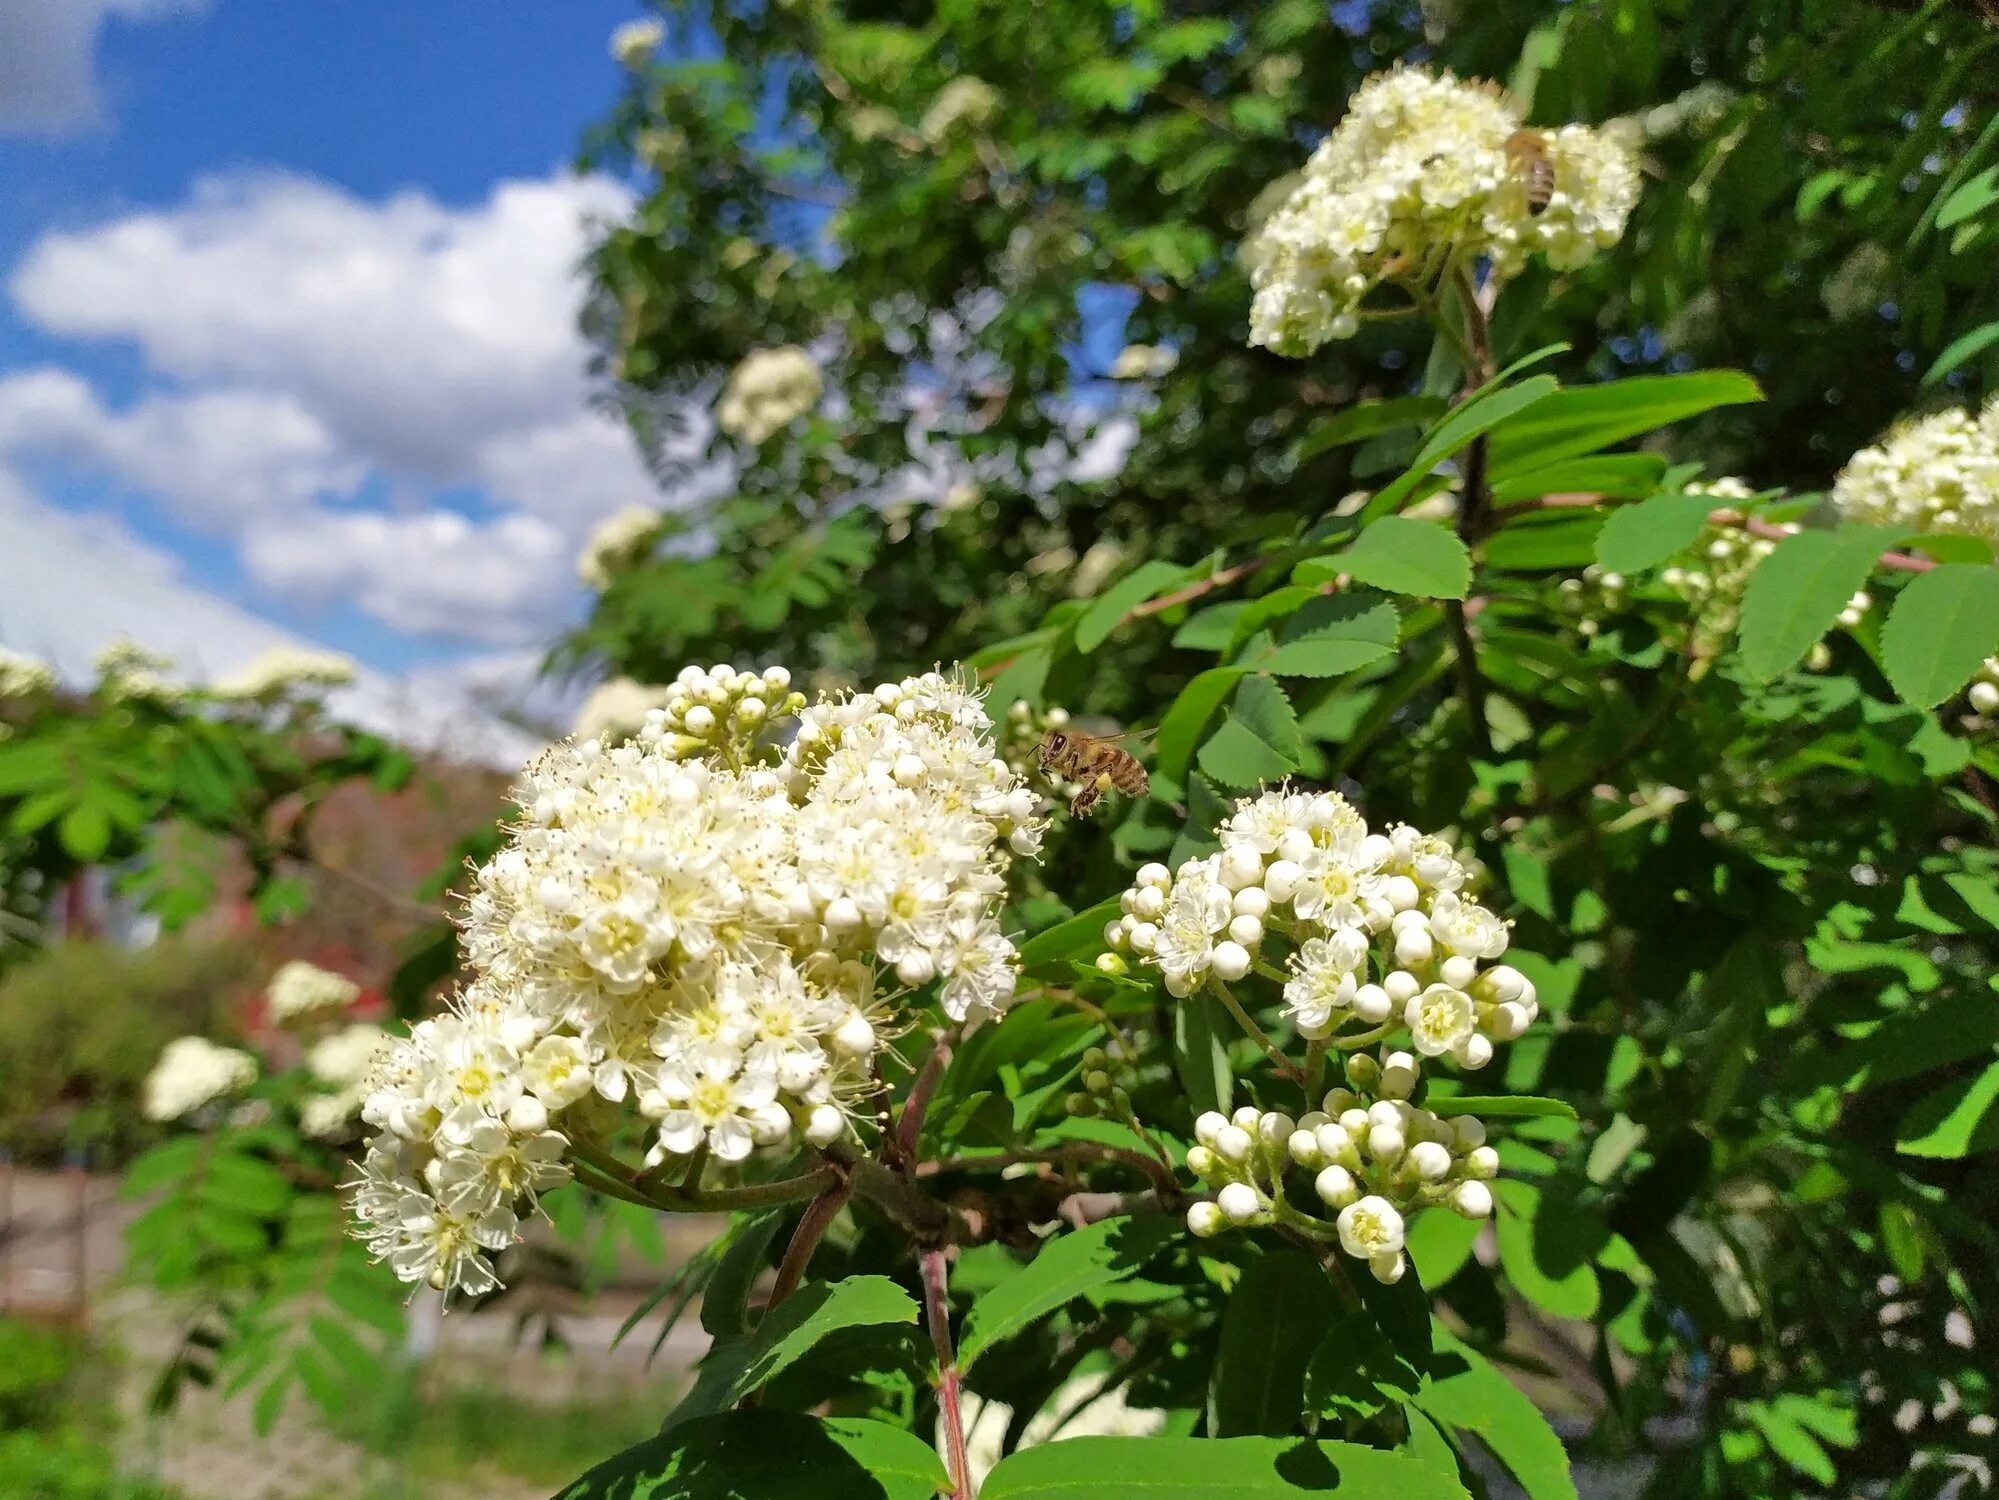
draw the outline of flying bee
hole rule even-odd
[[[1522,180],[1529,216],[1537,216],[1546,211],[1552,199],[1556,185],[1555,167],[1546,133],[1537,129],[1527,128],[1516,131],[1505,140],[1503,149],[1513,170]]]
[[[1131,753],[1112,742],[1124,736],[1097,737],[1066,729],[1050,730],[1038,746],[1037,759],[1042,770],[1081,785],[1069,805],[1073,817],[1087,817],[1106,791],[1116,790],[1133,799],[1148,796],[1151,787],[1146,770]]]

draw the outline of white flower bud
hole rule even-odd
[[[1319,1127],[1315,1133],[1316,1143],[1320,1154],[1325,1161],[1352,1167],[1358,1165],[1358,1156],[1352,1131],[1341,1123],[1329,1123]]]
[[[1231,1114],[1231,1123],[1253,1133],[1257,1132],[1264,1113],[1253,1105],[1238,1106]]]
[[[1342,1087],[1336,1087],[1329,1090],[1324,1096],[1322,1102],[1322,1110],[1328,1116],[1336,1119],[1357,1103],[1357,1097],[1352,1091]]]
[[[1206,1111],[1199,1115],[1194,1124],[1195,1139],[1204,1146],[1215,1147],[1221,1133],[1230,1123],[1227,1117],[1216,1111]]]
[[[1359,1191],[1352,1173],[1345,1167],[1336,1164],[1327,1166],[1319,1173],[1314,1182],[1314,1189],[1319,1198],[1330,1207],[1343,1209],[1358,1199]]]
[[[1421,992],[1423,985],[1416,977],[1405,970],[1397,969],[1387,974],[1382,981],[1382,987],[1394,1005],[1403,1005],[1412,997]]]
[[[1160,934],[1160,927],[1149,921],[1142,921],[1134,924],[1129,933],[1129,941],[1134,951],[1142,955],[1150,955],[1155,951]]]
[[[1236,892],[1233,901],[1233,909],[1238,918],[1245,917],[1261,918],[1267,915],[1271,904],[1269,896],[1261,885],[1249,885]]]
[[[1398,1051],[1387,1055],[1383,1060],[1378,1090],[1386,1098],[1398,1100],[1408,1099],[1415,1089],[1420,1078],[1416,1062],[1409,1053]]]
[[[1443,960],[1439,967],[1439,977],[1441,982],[1453,988],[1467,989],[1478,975],[1475,960],[1459,955],[1453,955]]]
[[[1164,892],[1159,887],[1145,886],[1138,889],[1133,895],[1131,909],[1134,915],[1146,921],[1155,921],[1165,909],[1166,901]]]
[[[1270,1147],[1278,1147],[1287,1142],[1297,1127],[1291,1116],[1278,1112],[1263,1114],[1257,1125],[1256,1132],[1263,1144]]]
[[[1290,862],[1295,865],[1302,865],[1312,854],[1315,846],[1309,832],[1292,827],[1280,835],[1276,844],[1276,852],[1280,860]]]
[[[1214,1152],[1204,1145],[1195,1145],[1188,1150],[1186,1157],[1186,1164],[1189,1171],[1202,1180],[1206,1180],[1214,1175],[1219,1165],[1217,1158]]]
[[[1406,1271],[1406,1258],[1400,1251],[1369,1257],[1369,1269],[1377,1281],[1386,1285],[1393,1285],[1401,1280]]]
[[[1342,1112],[1336,1123],[1358,1139],[1368,1130],[1371,1124],[1367,1111],[1356,1106]]]
[[[828,1147],[840,1139],[846,1128],[845,1117],[837,1107],[829,1103],[822,1103],[813,1107],[808,1115],[804,1133],[808,1142],[817,1147]]]
[[[1230,939],[1247,950],[1254,949],[1260,944],[1263,934],[1263,924],[1257,916],[1239,915],[1232,919],[1228,929]]]
[[[548,1124],[548,1110],[541,1100],[530,1094],[524,1094],[509,1107],[506,1116],[507,1129],[518,1135],[535,1135],[546,1129]]]
[[[1466,1038],[1458,1047],[1452,1049],[1452,1056],[1459,1066],[1471,1070],[1482,1068],[1491,1061],[1493,1054],[1493,1044],[1486,1036],[1476,1033]]]
[[[787,669],[779,664],[765,669],[762,675],[762,681],[769,690],[776,693],[784,693],[791,685],[791,675]]]
[[[836,1048],[851,1057],[862,1058],[872,1055],[876,1045],[876,1032],[868,1018],[857,1009],[849,1012],[834,1032],[832,1039]]]
[[[1532,1022],[1525,1008],[1517,1003],[1501,1003],[1494,1008],[1488,1023],[1492,1035],[1498,1040],[1512,1040],[1523,1034]]]
[[[1421,1141],[1408,1148],[1408,1164],[1423,1180],[1434,1181],[1441,1180],[1450,1174],[1453,1164],[1451,1154],[1445,1146],[1433,1141]]]
[[[1259,1217],[1263,1210],[1262,1197],[1253,1186],[1244,1182],[1226,1184],[1217,1194],[1216,1202],[1222,1213],[1231,1221],[1238,1224],[1247,1224]]]
[[[1262,857],[1254,850],[1240,846],[1226,849],[1221,856],[1219,875],[1223,886],[1233,892],[1259,883],[1264,872]]]
[[[1289,902],[1294,895],[1303,873],[1298,862],[1280,858],[1265,869],[1261,885],[1269,900],[1273,902]]]
[[[705,705],[696,705],[687,712],[684,722],[689,732],[698,736],[707,736],[715,728],[716,720],[713,711]]]
[[[1472,1115],[1462,1115],[1454,1118],[1450,1123],[1456,1148],[1460,1153],[1467,1152],[1486,1143],[1487,1136],[1486,1128],[1481,1120]]]
[[[921,950],[913,950],[905,955],[895,966],[897,977],[904,984],[912,987],[924,984],[935,977],[936,969],[935,962],[931,955]]]
[[[1221,1158],[1228,1162],[1239,1163],[1246,1161],[1253,1151],[1254,1142],[1248,1131],[1238,1126],[1228,1125],[1219,1133],[1213,1148]]]
[[[1434,956],[1436,948],[1429,930],[1411,925],[1403,927],[1395,936],[1394,951],[1397,963],[1407,966],[1416,966],[1428,964]]]
[[[1385,901],[1398,913],[1415,909],[1421,898],[1421,892],[1416,882],[1406,875],[1393,875],[1385,883],[1383,893]]]
[[[1224,940],[1214,947],[1210,960],[1210,966],[1215,975],[1225,983],[1232,982],[1240,979],[1249,972],[1252,961],[1247,949],[1239,943],[1232,940]]]
[[[1163,889],[1171,884],[1171,874],[1163,863],[1150,862],[1140,867],[1136,876],[1136,882],[1142,886]]]
[[[905,753],[897,758],[894,764],[892,774],[898,785],[908,787],[919,785],[927,776],[927,767],[921,756],[911,753]]]
[[[1490,1189],[1484,1181],[1474,1179],[1460,1182],[1451,1191],[1448,1202],[1453,1211],[1468,1219],[1481,1220],[1490,1216],[1493,1209],[1493,1197]]]
[[[1187,1214],[1187,1224],[1191,1233],[1200,1238],[1213,1237],[1227,1227],[1228,1220],[1222,1209],[1215,1202],[1201,1201],[1190,1205]]]
[[[1491,1180],[1498,1175],[1500,1163],[1496,1150],[1492,1146],[1481,1145],[1468,1152],[1464,1158],[1464,1173],[1469,1178],[1479,1180]]]
[[[1287,1150],[1291,1159],[1301,1166],[1308,1168],[1316,1168],[1322,1165],[1324,1159],[1319,1147],[1316,1132],[1301,1128],[1293,1132],[1287,1143]]]
[[[862,922],[862,916],[855,902],[850,897],[840,896],[827,903],[822,919],[827,927],[834,931],[847,931],[859,927]]]
[[[1376,1162],[1386,1164],[1394,1163],[1404,1154],[1406,1144],[1403,1130],[1397,1125],[1376,1124],[1370,1127],[1366,1137],[1368,1154]]]
[[[1485,971],[1479,981],[1481,994],[1495,1003],[1505,1003],[1518,1000],[1526,983],[1524,976],[1510,965],[1500,964]]]

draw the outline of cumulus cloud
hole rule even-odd
[[[593,403],[588,347],[578,328],[591,226],[628,208],[626,191],[605,180],[562,175],[498,183],[481,203],[452,207],[415,191],[372,202],[293,174],[264,173],[205,179],[182,203],[40,238],[14,269],[6,286],[22,317],[52,336],[134,345],[160,388],[118,409],[68,372],[44,369],[0,377],[0,456],[49,455],[147,494],[182,522],[237,536],[247,572],[270,591],[351,603],[399,629],[504,645],[542,640],[576,605],[572,573],[575,548],[605,514],[663,499],[623,421]],[[393,494],[394,511],[369,508]]]
[[[0,7],[0,131],[46,134],[65,134],[100,120],[103,110],[94,64],[97,42],[106,22],[115,18],[142,22],[177,12],[205,11],[210,0],[6,0]]]

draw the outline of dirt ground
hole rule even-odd
[[[303,1400],[292,1400],[269,1435],[253,1432],[248,1402],[193,1387],[163,1420],[144,1414],[144,1392],[175,1341],[173,1310],[150,1294],[120,1283],[122,1232],[138,1207],[116,1198],[116,1179],[0,1168],[0,1310],[41,1321],[84,1327],[118,1361],[120,1403],[128,1416],[120,1436],[121,1469],[176,1485],[190,1500],[354,1500],[397,1491],[388,1461],[326,1430]],[[550,1312],[567,1349],[553,1359],[521,1338],[517,1309],[437,1318],[421,1307],[411,1310],[420,1337],[436,1340],[435,1368],[465,1371],[482,1386],[555,1408],[596,1394],[662,1391],[682,1377],[704,1349],[707,1340],[693,1319],[684,1320],[648,1368],[651,1338],[635,1338],[611,1351],[612,1337],[660,1269],[631,1267],[630,1284],[609,1290],[586,1304]],[[541,1500],[550,1487],[495,1473],[469,1473],[449,1484],[425,1483],[416,1492],[446,1500]]]

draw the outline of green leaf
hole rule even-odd
[[[1665,458],[1654,453],[1590,455],[1564,460],[1523,473],[1491,488],[1493,501],[1506,504],[1553,494],[1597,494],[1606,498],[1646,496],[1658,489],[1666,468]]]
[[[594,1468],[560,1492],[556,1500],[764,1500],[768,1497],[810,1495],[816,1500],[931,1500],[949,1484],[936,1452],[920,1438],[886,1423],[852,1418],[821,1419],[776,1411],[740,1411],[695,1419],[626,1450]]]
[[[1168,1215],[1139,1218],[1112,1218],[1045,1242],[1028,1263],[977,1299],[965,1318],[958,1353],[960,1368],[969,1370],[982,1353],[1079,1296],[1134,1274],[1145,1262],[1177,1237],[1181,1226]]]
[[[1416,1215],[1407,1232],[1405,1250],[1425,1286],[1442,1287],[1469,1259],[1482,1225],[1480,1221],[1466,1219],[1453,1212],[1441,1209]]]
[[[1232,706],[1220,729],[1202,746],[1197,760],[1201,770],[1216,781],[1233,788],[1248,788],[1284,777],[1298,768],[1304,751],[1294,709],[1282,689],[1270,677],[1258,675],[1245,678],[1237,688]]]
[[[1248,669],[1226,665],[1203,671],[1186,684],[1162,718],[1154,742],[1154,761],[1157,774],[1176,784],[1183,783],[1197,745],[1210,719]]]
[[[1552,376],[1540,373],[1511,386],[1496,384],[1452,409],[1428,434],[1405,473],[1370,499],[1365,514],[1379,515],[1393,511],[1433,473],[1437,465],[1469,446],[1472,441],[1554,397],[1560,387]]]
[[[1555,1117],[1574,1120],[1580,1117],[1574,1107],[1562,1100],[1531,1096],[1432,1096],[1425,1097],[1425,1106],[1440,1116],[1472,1115],[1490,1119]]]
[[[1744,590],[1740,630],[1742,664],[1754,679],[1769,681],[1795,664],[1822,637],[1870,575],[1882,551],[1898,537],[1895,528],[1849,527],[1834,531],[1805,531],[1785,538],[1753,571]]]
[[[1588,1318],[1594,1314],[1600,1301],[1600,1286],[1593,1268],[1560,1239],[1560,1225],[1542,1211],[1549,1200],[1537,1185],[1517,1179],[1503,1178],[1494,1184],[1499,1204],[1496,1231],[1502,1267],[1515,1290],[1555,1317]]]
[[[1466,1492],[1454,1476],[1405,1455],[1339,1442],[1245,1437],[1232,1439],[1079,1437],[1022,1450],[1001,1461],[980,1489],[980,1500],[1312,1500],[1335,1490],[1360,1500],[1378,1496],[1404,1500],[1466,1500]]]
[[[65,850],[82,864],[96,863],[107,851],[112,830],[108,809],[98,801],[79,801],[63,815],[59,825],[59,836]]]
[[[1444,1425],[1472,1432],[1505,1465],[1532,1500],[1576,1500],[1577,1493],[1563,1444],[1535,1405],[1481,1356],[1445,1332],[1437,1335],[1444,1360],[1460,1360],[1465,1368],[1458,1373],[1425,1384],[1414,1404]]]
[[[1074,637],[1077,649],[1086,654],[1093,651],[1107,639],[1131,610],[1185,582],[1193,570],[1153,558],[1143,563],[1096,598],[1075,624]]]
[[[1987,657],[1999,652],[1999,568],[1954,562],[1917,575],[1901,590],[1879,638],[1882,669],[1900,698],[1916,707],[1928,708],[1944,701],[1966,685]]]
[[[1922,378],[1921,385],[1928,388],[1940,383],[1945,377],[1999,342],[1999,319],[1972,329],[1954,340],[1942,351]]]
[[[1596,540],[1596,560],[1608,571],[1635,573],[1651,569],[1692,546],[1718,502],[1712,496],[1688,494],[1662,494],[1612,511]]]
[[[1389,601],[1359,593],[1315,595],[1289,615],[1279,645],[1253,663],[1260,670],[1275,676],[1325,677],[1345,674],[1384,658],[1395,649],[1401,616]]]
[[[1093,958],[1103,951],[1104,926],[1121,915],[1120,898],[1111,897],[1047,929],[1026,941],[1019,950],[1023,974],[1037,974],[1085,954]]]
[[[1250,607],[1250,600],[1231,600],[1205,608],[1187,619],[1176,631],[1171,640],[1172,646],[1182,649],[1222,652],[1234,637],[1234,624]]]
[[[1340,1306],[1326,1272],[1313,1257],[1285,1248],[1251,1261],[1231,1293],[1223,1318],[1219,1350],[1212,1369],[1209,1400],[1209,1431],[1221,1438],[1252,1435],[1280,1436],[1298,1430],[1303,1405],[1306,1369],[1338,1313]]]
[[[754,1283],[764,1268],[766,1251],[785,1217],[784,1211],[774,1209],[750,1218],[732,1232],[728,1246],[702,1290],[700,1320],[702,1328],[715,1338],[748,1333],[747,1299]]]
[[[1205,992],[1198,992],[1173,1002],[1173,1056],[1175,1069],[1192,1112],[1225,1111],[1233,1096],[1233,1075],[1227,1052],[1227,1041],[1234,1033],[1234,1025],[1218,998]]]
[[[1322,1417],[1372,1417],[1389,1405],[1403,1406],[1421,1385],[1421,1377],[1413,1365],[1400,1355],[1367,1308],[1356,1308],[1335,1320],[1309,1360],[1303,1398],[1307,1411]],[[1427,1213],[1417,1221],[1438,1217]]]
[[[850,1328],[891,1324],[914,1324],[919,1307],[909,1294],[884,1275],[863,1275],[836,1282],[808,1282],[763,1317],[748,1341],[744,1366],[731,1385],[730,1404],[764,1384],[832,1334]]]
[[[1344,552],[1328,557],[1308,559],[1293,572],[1299,583],[1323,583],[1343,574],[1389,592],[1425,597],[1462,599],[1468,594],[1471,575],[1470,554],[1461,539],[1443,525],[1390,514],[1370,523]]]
[[[1954,1159],[1999,1148],[1999,1061],[1992,1061],[1983,1071],[1950,1081],[1918,1101],[1903,1118],[1897,1132],[1896,1150],[1906,1155],[1931,1158]]]
[[[1362,403],[1314,424],[1299,441],[1294,455],[1295,461],[1302,462],[1339,446],[1368,439],[1383,432],[1432,422],[1448,408],[1441,397],[1416,395]]]
[[[1935,221],[1937,229],[1946,230],[1979,214],[1999,200],[1999,166],[1990,166],[1963,183],[1942,203]]]
[[[1764,395],[1755,381],[1740,372],[1721,370],[1636,378],[1560,390],[1494,435],[1489,456],[1488,481],[1497,484],[1533,469],[1598,450],[1717,407],[1761,401]]]
[[[1742,1409],[1763,1437],[1772,1452],[1785,1464],[1824,1486],[1832,1486],[1837,1478],[1836,1468],[1818,1441],[1791,1417],[1763,1403],[1742,1402]]]

